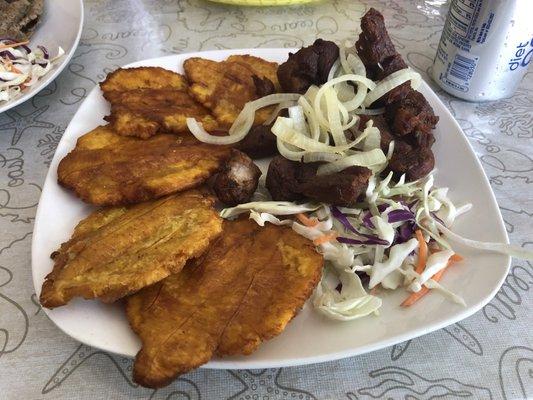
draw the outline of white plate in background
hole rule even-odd
[[[510,257],[495,254],[474,252],[460,247],[456,247],[466,260],[453,266],[444,276],[441,282],[466,300],[466,308],[451,302],[437,293],[432,293],[411,308],[401,308],[400,304],[408,294],[402,290],[386,293],[379,317],[371,316],[350,322],[340,322],[328,320],[314,311],[309,302],[281,335],[263,344],[250,356],[216,358],[206,364],[206,368],[249,369],[291,366],[332,360],[377,350],[436,330],[461,320],[476,312],[494,296],[508,272]],[[508,242],[502,218],[487,179],[478,160],[456,121],[428,85],[423,83],[420,89],[440,119],[435,132],[436,142],[433,148],[436,159],[436,185],[450,187],[450,196],[457,204],[472,203],[474,209],[457,220],[453,231],[474,239],[495,242]],[[58,147],[46,178],[36,216],[32,246],[32,266],[35,289],[38,295],[45,277],[52,269],[50,254],[69,238],[75,225],[91,211],[92,207],[83,203],[57,183],[57,167],[60,160],[73,148],[78,137],[104,122],[103,118],[110,109],[97,86],[85,99],[66,130]],[[65,306],[45,311],[52,321],[64,332],[79,341],[91,346],[115,353],[133,357],[140,348],[140,341],[130,328],[121,304],[106,305],[95,300],[75,299]],[[136,62],[127,66],[158,66],[181,73],[183,61],[190,57],[201,57],[220,61],[232,54],[251,54],[273,61],[284,62],[290,49],[245,49],[212,51],[169,56]]]
[[[25,90],[15,98],[6,102],[0,101],[0,113],[8,110],[22,103],[31,98],[43,89],[56,78],[59,73],[67,66],[75,51],[78,45],[82,31],[84,10],[82,0],[45,0],[43,13],[33,34],[28,45],[32,50],[37,49],[37,46],[42,45],[49,51],[51,57],[57,55],[58,47],[62,47],[65,53],[62,57],[55,62],[52,68],[47,74],[40,78],[36,84]]]

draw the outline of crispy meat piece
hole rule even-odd
[[[300,192],[306,197],[334,205],[345,206],[353,205],[359,197],[366,190],[371,173],[369,169],[362,167],[350,167],[340,172],[328,175],[315,177],[301,183],[299,187]]]
[[[255,86],[255,92],[258,98],[262,97],[275,93],[276,88],[275,87],[273,82],[269,79],[266,77],[261,78],[253,74],[252,78]]]
[[[420,134],[429,134],[435,127],[438,122],[439,117],[435,115],[433,110],[423,95],[419,91],[411,90],[405,98],[387,106],[386,111],[387,119],[395,135],[402,136],[417,132]]]
[[[276,136],[271,131],[272,125],[261,125],[253,126],[244,139],[237,143],[236,148],[254,159],[261,158],[270,157],[278,153],[276,141]]]
[[[303,170],[307,170],[304,165],[300,165],[300,163],[289,160],[280,155],[278,155],[271,160],[267,173],[266,180],[266,186],[273,200],[294,201],[299,200],[303,198],[303,195],[299,192],[300,176]]]
[[[187,133],[186,117],[192,117],[201,122],[206,130],[211,131],[216,129],[218,125],[214,118],[205,107],[195,101],[188,92],[189,87],[185,78],[177,73],[157,67],[140,67],[134,68],[119,69],[108,75],[105,81],[100,84],[104,96],[111,104],[111,114],[106,117],[117,133],[124,136],[133,136],[146,139],[162,131],[172,133]]]
[[[97,205],[119,205],[138,202],[152,199],[200,185],[217,171],[230,154],[230,148],[201,143],[192,137],[177,137],[173,135],[163,134],[144,140],[116,135],[108,126],[101,126],[79,138],[75,147],[58,165],[58,180],[61,185],[74,191],[77,196],[86,202]]]
[[[397,53],[395,48],[387,32],[383,15],[374,8],[372,8],[361,18],[361,33],[355,45],[359,56],[365,65],[369,67],[373,67],[380,63],[387,58],[393,56]]]
[[[319,281],[322,272],[323,258],[309,241],[288,228],[269,224],[262,228],[248,218],[235,221],[225,221],[223,233],[218,240],[200,260],[188,264],[180,274],[176,274],[128,298],[127,305],[127,316],[133,329],[142,339],[142,349],[136,356],[133,374],[135,381],[143,386],[155,388],[169,384],[174,378],[207,362],[215,355],[251,354],[263,341],[278,335],[301,308]]]
[[[369,78],[376,80],[381,80],[393,73],[402,69],[407,68],[407,65],[401,56],[396,50],[387,32],[382,14],[372,7],[363,17],[361,21],[361,27],[362,31],[355,45],[358,53],[366,67]],[[390,91],[372,104],[375,107],[381,107],[403,98],[412,90],[409,81]]]
[[[40,296],[40,302],[44,307],[53,308],[67,304],[73,297],[82,297],[87,299],[98,298],[106,302],[112,302],[180,271],[188,259],[200,256],[212,240],[222,232],[222,222],[213,206],[214,199],[194,190],[170,196],[155,201],[138,204],[130,207],[108,208],[96,211],[78,225],[69,241],[61,245],[60,249],[52,255],[54,262],[54,269],[46,278]]]
[[[407,68],[409,66],[405,62],[400,54],[397,53],[385,59],[381,63],[381,68],[377,72],[377,77],[376,75],[377,80],[381,80],[388,76],[394,72]]]
[[[385,172],[392,171],[398,176],[405,173],[407,180],[415,180],[424,176],[433,169],[435,160],[431,149],[434,139],[432,132],[438,121],[431,107],[422,94],[412,89],[408,81],[392,90],[372,104],[375,106],[386,106],[385,115],[372,117],[374,124],[381,131],[381,149],[387,153],[391,140],[395,142],[394,152]],[[383,17],[379,12],[372,8],[363,16],[361,24],[362,32],[356,44],[359,55],[373,79],[381,80],[393,73],[408,66],[397,52],[386,30]],[[362,116],[359,126],[361,130],[369,117]]]
[[[418,143],[415,138],[416,132],[414,134],[400,137],[393,135],[386,120],[382,115],[376,116],[361,116],[359,129],[363,129],[368,120],[372,119],[374,125],[380,130],[381,136],[381,148],[387,154],[390,142],[394,140],[394,152],[386,170],[384,172],[386,175],[391,170],[398,177],[405,173],[407,181],[416,180],[426,175],[433,170],[435,161],[433,153],[430,149],[431,143],[423,144]],[[434,140],[432,133],[417,136],[426,140]]]
[[[405,144],[403,146],[395,150],[391,159],[388,165],[388,169],[394,172],[398,177],[405,173],[407,181],[413,181],[421,178],[427,175],[433,170],[435,163],[434,155],[431,149],[425,147],[413,148]]]
[[[266,179],[266,186],[274,200],[294,201],[306,197],[323,202],[343,206],[353,205],[357,199],[366,189],[371,173],[369,169],[361,167],[351,167],[337,173],[321,176],[315,175],[320,163],[306,163],[291,161],[281,156],[276,156],[270,163]]]
[[[259,168],[253,163],[252,159],[245,154],[235,149],[233,149],[229,160],[225,163],[220,172],[216,174],[213,185],[213,189],[219,200],[227,205],[232,206],[239,204],[248,202],[257,188],[259,179],[261,172]]]
[[[312,84],[319,85],[325,83],[330,70],[339,55],[339,48],[334,42],[317,39],[311,46],[305,47],[299,50],[295,53],[290,53],[287,61],[279,66],[277,73],[278,79],[282,88],[285,92],[300,93],[304,93]]]
[[[376,79],[379,80],[383,79],[393,73],[400,70],[408,67],[399,53],[385,59],[381,64],[381,69],[379,66],[376,73]],[[391,90],[375,102],[372,104],[377,107],[384,106],[400,100],[413,91],[410,82],[406,82]]]
[[[253,76],[262,80],[268,79],[273,85],[276,90],[279,86],[276,75],[277,63],[269,62],[257,57],[246,55],[234,55],[224,61],[220,62],[194,57],[186,60],[183,65],[187,78],[191,82],[190,93],[194,99],[202,104],[212,112],[221,128],[229,128],[232,124],[246,103],[260,97]],[[259,124],[265,121],[270,115],[272,109],[268,107],[257,112],[255,123]]]

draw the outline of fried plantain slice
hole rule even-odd
[[[160,387],[170,383],[175,377],[207,362],[216,354],[248,354],[254,351],[260,343],[281,333],[287,324],[301,308],[319,281],[323,264],[323,257],[317,253],[313,244],[289,228],[272,225],[261,227],[251,220],[224,221],[223,234],[200,259],[188,264],[180,274],[174,274],[162,281],[127,298],[127,316],[134,331],[142,338],[142,349],[137,355],[134,366],[134,380],[143,386]]]
[[[188,87],[187,81],[183,75],[174,72],[160,67],[139,67],[135,68],[120,68],[108,74],[105,80],[100,83],[100,87],[103,92],[105,98],[108,99],[113,92],[122,92],[137,89],[149,88],[150,89],[174,89],[182,91],[186,91]]]
[[[230,155],[230,148],[200,143],[191,136],[179,137],[168,134],[161,134],[146,140],[116,135],[108,126],[100,126],[78,139],[76,146],[58,165],[58,180],[61,185],[74,191],[77,196],[86,202],[96,205],[120,205],[145,201],[200,185],[214,173]]]
[[[146,139],[152,136],[161,130],[166,132],[179,133],[188,132],[186,119],[191,117],[202,123],[205,129],[210,131],[216,129],[218,125],[216,120],[205,107],[198,103],[185,91],[170,89],[135,89],[123,92],[111,92],[108,96],[112,105],[112,113],[106,119],[119,134],[126,136],[134,136]]]
[[[260,97],[253,79],[254,75],[260,78],[268,78],[272,83],[275,90],[280,90],[276,72],[278,64],[273,62],[269,62],[260,58],[248,55],[234,55],[223,61],[219,62],[195,57],[187,59],[183,65],[187,78],[191,82],[190,91],[191,95],[213,113],[220,127],[226,129],[230,127],[246,103]],[[256,114],[255,124],[263,123],[271,114],[273,108],[269,107],[259,110]]]
[[[218,125],[215,119],[206,108],[192,98],[188,91],[189,86],[184,76],[174,72],[158,67],[141,67],[137,68],[121,68],[109,74],[105,81],[100,84],[104,96],[111,104],[111,114],[105,118],[119,135],[132,136],[146,139],[160,132],[179,133],[188,132],[185,118],[192,117],[201,122],[206,130],[215,130]]]
[[[79,223],[69,241],[61,245],[60,249],[52,254],[54,265],[52,272],[45,279],[40,296],[40,302],[44,307],[53,308],[67,304],[73,297],[82,297],[87,299],[98,298],[106,302],[112,302],[180,271],[189,259],[200,256],[208,246],[222,231],[222,222],[213,206],[214,199],[196,190],[192,190],[153,201],[138,204],[130,207],[108,208],[97,211]]]

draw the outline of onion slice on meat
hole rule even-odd
[[[352,166],[369,167],[382,164],[386,162],[386,157],[381,149],[373,149],[365,152],[360,152],[346,157],[337,161],[322,165],[317,169],[317,175],[327,175],[341,171]]]
[[[374,88],[370,88],[370,91],[364,100],[363,105],[367,107],[393,89],[408,81],[411,81],[411,87],[416,90],[420,85],[422,80],[420,74],[409,68],[405,68],[391,74],[379,82]]]
[[[272,105],[287,102],[296,102],[301,95],[296,93],[278,93],[269,95],[247,103],[241,111],[232,125],[229,131],[229,136],[218,136],[212,135],[203,129],[202,125],[193,118],[186,118],[187,127],[197,139],[205,143],[221,145],[227,145],[236,143],[243,139],[248,133],[252,126],[255,118],[255,112],[260,109]]]

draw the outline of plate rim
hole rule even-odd
[[[80,9],[78,30],[72,46],[68,52],[64,54],[62,62],[48,75],[48,74],[40,81],[38,86],[19,97],[6,103],[0,105],[0,114],[9,110],[29,100],[39,93],[55,80],[58,76],[68,65],[79,45],[84,24],[84,5],[83,0],[77,0]],[[43,26],[38,26],[38,30],[43,28]]]
[[[287,367],[327,362],[355,356],[375,351],[412,339],[425,335],[460,321],[474,314],[491,301],[503,284],[509,271],[511,263],[511,256],[506,256],[505,268],[496,286],[492,288],[491,292],[475,304],[470,304],[455,315],[440,321],[436,321],[410,331],[354,348],[331,352],[315,356],[304,356],[279,360],[252,360],[213,359],[199,368],[214,369],[255,369]],[[446,106],[433,90],[429,84],[422,80],[425,92],[430,93],[432,98],[430,104],[437,102],[445,112],[447,117],[452,123],[455,129],[459,131],[463,146],[467,148],[473,159],[473,164],[483,177],[483,183],[489,190],[490,196],[487,200],[495,207],[498,221],[498,228],[503,235],[506,243],[510,243],[504,223],[503,218],[494,193],[480,161],[458,122]],[[297,50],[292,48],[248,48],[246,49],[235,49],[209,50],[176,54],[140,60],[126,64],[120,68],[128,68],[153,64],[156,60],[177,58],[197,57],[207,53],[228,56],[232,54],[249,54],[261,56],[257,53],[286,53]],[[40,200],[36,212],[31,249],[32,257],[31,262],[33,282],[36,294],[40,293],[41,288],[36,281],[34,251],[36,244],[35,238],[40,230],[36,229],[40,215],[43,211]],[[80,340],[77,336],[67,332],[51,318],[49,314],[50,310],[43,308],[46,315],[60,330],[77,341],[117,355],[131,357],[131,355],[118,352],[103,345],[97,345]],[[55,154],[43,183],[43,194],[48,180],[55,179],[58,161]],[[68,125],[60,142],[58,148],[83,105],[91,95],[100,90],[97,83],[79,106]],[[75,141],[70,145],[75,146]]]

